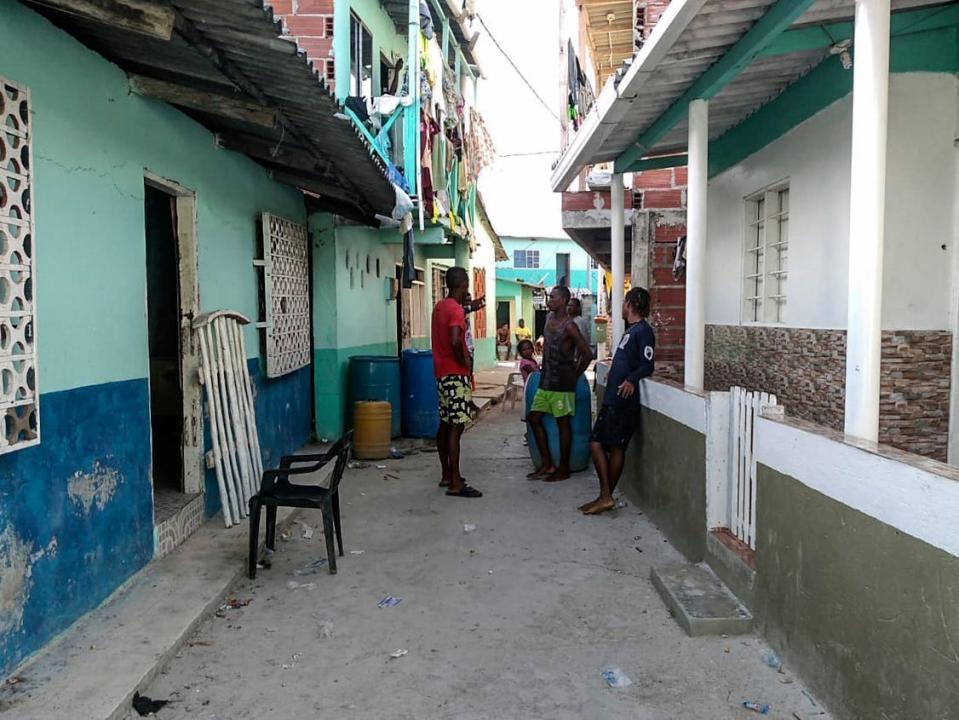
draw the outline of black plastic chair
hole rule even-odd
[[[278,469],[265,471],[262,476],[260,491],[249,500],[250,547],[249,552],[249,578],[255,579],[258,559],[260,512],[263,507],[267,509],[266,548],[275,551],[276,517],[278,507],[316,508],[322,511],[330,574],[336,574],[337,570],[334,546],[334,531],[339,550],[339,555],[343,557],[343,549],[338,490],[352,447],[352,431],[344,435],[327,453],[284,456]],[[299,485],[289,482],[290,475],[305,475],[318,471],[331,461],[335,462],[328,488],[312,485]]]

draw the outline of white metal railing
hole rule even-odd
[[[762,408],[777,405],[777,397],[768,393],[747,391],[739,387],[731,387],[730,392],[730,462],[729,503],[730,532],[754,551],[756,547],[756,494],[757,490],[756,463],[754,452],[756,420]]]

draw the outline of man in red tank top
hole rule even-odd
[[[447,487],[447,496],[474,498],[482,497],[482,493],[467,484],[460,474],[459,464],[461,439],[464,429],[471,419],[472,392],[470,378],[471,359],[466,344],[466,322],[463,304],[469,292],[469,276],[463,267],[453,267],[446,272],[447,297],[436,304],[432,316],[431,339],[439,402],[440,427],[437,436],[437,446],[442,468],[441,487]]]

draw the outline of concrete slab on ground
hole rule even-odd
[[[652,582],[681,627],[693,638],[708,635],[742,635],[751,633],[753,628],[752,616],[746,608],[726,587],[706,564],[670,563],[662,566],[654,566],[651,570]]]

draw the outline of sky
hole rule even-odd
[[[549,181],[551,166],[560,152],[560,122],[542,105],[490,39],[491,33],[556,115],[560,114],[558,37],[559,29],[559,0],[479,0],[477,10],[490,32],[479,25],[480,38],[475,51],[483,72],[479,90],[479,105],[496,148],[497,160],[494,166],[485,170],[480,179],[480,188],[495,229],[500,236],[567,237],[561,226],[561,195],[551,191]],[[548,153],[516,157],[520,153],[541,153]]]

